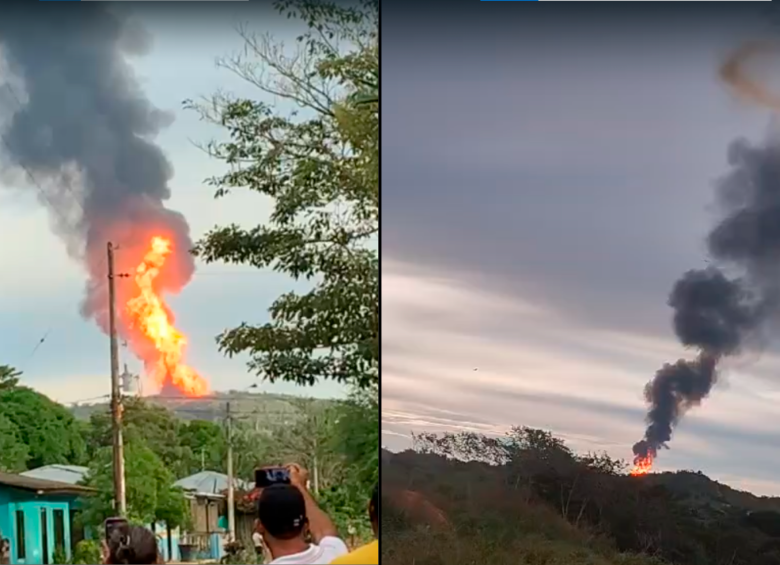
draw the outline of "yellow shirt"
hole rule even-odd
[[[376,540],[359,548],[346,555],[342,556],[331,561],[331,565],[379,565],[379,542]]]

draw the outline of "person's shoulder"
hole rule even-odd
[[[345,555],[339,557],[331,561],[331,565],[373,565],[379,563],[379,545],[377,539],[372,542],[360,547],[353,551]]]
[[[318,545],[323,551],[327,552],[327,556],[331,559],[347,554],[349,550],[347,546],[343,540],[334,536],[326,536],[321,539]]]

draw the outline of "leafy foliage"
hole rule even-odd
[[[235,471],[238,477],[251,481],[254,469],[259,465],[297,461],[318,472],[320,501],[337,523],[360,537],[371,536],[365,507],[379,468],[370,469],[376,462],[378,443],[378,396],[376,391],[358,390],[348,402],[326,402],[291,398],[283,402],[296,408],[293,420],[252,419],[235,422],[233,439]],[[124,422],[127,498],[130,518],[138,522],[167,521],[174,526],[188,521],[189,513],[182,493],[170,487],[176,479],[201,470],[202,466],[225,473],[227,444],[223,425],[201,420],[181,421],[168,409],[137,399],[127,399]],[[18,385],[0,392],[0,470],[18,472],[52,463],[89,464],[88,482],[98,493],[85,499],[80,521],[84,524],[96,526],[113,513],[113,477],[111,451],[111,423],[107,410],[94,410],[88,421],[76,421],[67,409],[36,392]]]
[[[688,565],[727,563],[734,565],[767,565],[780,563],[780,545],[771,532],[780,530],[780,500],[746,494],[717,483],[700,474],[686,471],[635,477],[627,476],[625,463],[603,454],[577,455],[549,432],[519,426],[500,439],[472,433],[415,435],[416,451],[383,458],[383,494],[392,493],[386,504],[397,507],[404,489],[418,489],[441,505],[454,524],[500,538],[511,527],[522,541],[519,549],[512,537],[509,545],[527,556],[530,547],[548,554],[546,563],[676,563]],[[390,525],[400,536],[383,537],[383,550],[390,547],[389,562],[397,561],[406,554],[398,544],[409,544],[410,524],[401,520]],[[496,544],[487,556],[493,563],[509,559]],[[540,523],[523,523],[520,514],[536,514]],[[542,533],[551,543],[542,548],[536,538]],[[488,550],[481,538],[468,540]],[[571,546],[572,531],[579,541]],[[556,532],[540,531],[554,526]]]
[[[180,441],[182,425],[171,412],[162,407],[147,403],[141,398],[129,398],[124,401],[123,422],[123,434],[126,442],[146,445],[154,452],[174,475],[185,476],[191,470],[193,463],[193,452],[187,444]],[[94,457],[102,448],[109,448],[112,444],[112,424],[110,412],[98,412],[91,416],[88,431],[88,449],[90,457]]]
[[[379,479],[379,450],[380,446],[379,397],[378,389],[357,389],[351,395],[349,399],[340,406],[336,422],[337,428],[330,441],[333,450],[341,454],[346,460],[350,473],[362,486],[364,494],[370,492]]]
[[[0,391],[12,389],[17,387],[22,373],[13,367],[8,365],[0,365]]]
[[[72,563],[75,565],[85,565],[99,563],[102,559],[100,547],[96,541],[90,540],[82,540],[77,543],[72,556]]]
[[[192,474],[204,470],[223,471],[225,457],[227,445],[224,431],[222,427],[210,421],[195,420],[179,426],[178,438],[179,443],[190,456],[187,474]]]
[[[172,486],[175,480],[173,475],[151,448],[135,439],[125,445],[125,471],[128,517],[139,524],[147,524],[159,521],[165,521],[173,528],[187,523],[188,508],[182,492]],[[98,494],[85,498],[82,516],[83,524],[98,525],[115,513],[113,509],[113,481],[112,452],[110,448],[101,448],[95,455],[95,459],[91,462],[86,484],[96,489]]]
[[[291,292],[280,296],[270,308],[271,321],[257,326],[246,322],[218,336],[219,349],[227,354],[250,353],[250,369],[270,381],[283,380],[310,385],[327,378],[364,388],[378,385],[379,274],[376,241],[379,226],[378,203],[378,115],[375,105],[350,103],[352,95],[378,83],[378,2],[367,2],[347,8],[334,3],[291,0],[277,3],[279,9],[308,23],[309,31],[299,38],[297,54],[291,55],[268,37],[259,38],[242,29],[249,56],[222,61],[225,66],[264,92],[297,106],[292,115],[282,116],[274,105],[258,101],[217,96],[210,105],[187,104],[227,130],[229,141],[210,143],[207,151],[230,166],[230,172],[211,181],[219,198],[236,189],[249,189],[272,199],[273,209],[268,222],[247,230],[236,225],[214,228],[198,243],[195,252],[207,262],[221,261],[274,269],[298,280],[308,281],[312,289],[302,294]]]
[[[25,470],[29,454],[28,448],[22,439],[20,430],[12,420],[0,412],[0,471],[9,472],[20,472]]]
[[[0,417],[14,426],[6,425],[6,429],[20,438],[27,448],[27,465],[31,468],[52,464],[73,462],[78,464],[84,460],[85,446],[78,423],[67,409],[43,395],[25,387],[16,387],[0,390]],[[14,460],[20,456],[17,448]]]

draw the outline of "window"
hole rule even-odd
[[[26,550],[25,527],[25,518],[23,510],[16,510],[16,537],[17,559],[22,560],[26,559]]]
[[[64,556],[65,552],[65,525],[64,510],[60,509],[53,509],[54,535],[54,549],[56,555],[58,553]]]
[[[70,513],[71,548],[71,555],[75,552],[76,545],[84,539],[84,529],[80,519],[80,511],[72,509],[71,508]]]
[[[41,536],[42,547],[43,565],[50,565],[49,552],[49,546],[48,525],[47,512],[46,508],[40,508]]]

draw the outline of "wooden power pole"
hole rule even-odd
[[[235,542],[235,504],[233,458],[233,426],[231,410],[231,403],[227,402],[226,416],[227,438],[227,462],[228,484],[228,499],[227,503],[228,507],[228,522],[229,542]]]
[[[114,247],[110,241],[107,245],[109,297],[109,324],[111,367],[111,407],[113,430],[113,462],[115,509],[120,516],[126,516],[126,497],[122,426],[121,389],[120,385],[118,344],[116,324],[116,302],[114,262]]]

